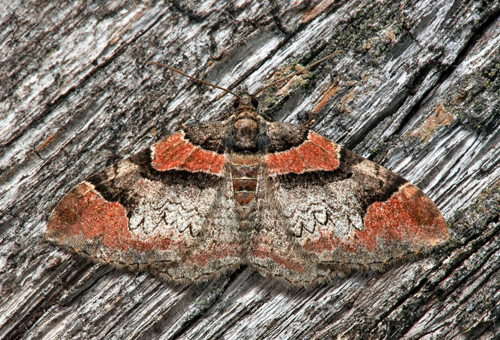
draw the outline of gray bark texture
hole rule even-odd
[[[500,337],[500,2],[483,0],[367,0],[283,1],[279,0],[197,1],[176,0],[135,2],[124,0],[96,1],[2,1],[0,10],[0,339],[490,339]],[[230,275],[197,285],[168,283],[146,272],[129,272],[94,263],[43,241],[47,218],[60,198],[87,177],[165,137],[184,124],[223,118],[228,112],[232,97],[146,63],[151,60],[166,63],[210,82],[239,91],[254,89],[339,49],[343,52],[262,96],[260,103],[275,120],[301,123],[309,114],[316,120],[311,129],[407,178],[430,196],[443,212],[453,236],[449,245],[422,260],[400,265],[384,273],[353,273],[312,289],[291,288],[244,267]]]

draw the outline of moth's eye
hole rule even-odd
[[[252,96],[251,101],[251,103],[254,108],[257,108],[258,106],[258,101],[254,98]]]
[[[233,103],[233,105],[235,109],[239,107],[239,99],[235,99]]]

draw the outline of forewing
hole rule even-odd
[[[176,281],[195,281],[208,279],[218,274],[239,266],[241,250],[231,186],[224,177],[226,155],[205,149],[187,139],[184,132],[180,132],[156,144],[152,148],[108,168],[80,184],[62,199],[55,208],[48,222],[46,239],[69,248],[100,262],[107,262],[136,269],[147,269],[163,277]]]
[[[265,160],[269,174],[262,196],[265,203],[261,212],[262,216],[271,215],[262,219],[263,231],[254,237],[249,258],[262,272],[280,276],[293,284],[311,284],[318,281],[323,281],[336,274],[356,269],[379,269],[398,261],[429,251],[432,247],[447,240],[448,234],[445,222],[438,209],[424,193],[399,176],[382,167],[355,154],[324,138],[310,132],[308,138],[301,146],[280,153],[268,155]],[[288,171],[286,161],[297,158],[293,171]],[[265,211],[265,205],[272,207],[269,211]]]

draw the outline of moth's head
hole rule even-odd
[[[257,114],[258,102],[255,97],[247,95],[241,95],[243,96],[236,97],[233,102],[233,106],[235,110],[236,120],[238,117],[251,116],[255,116],[255,119],[257,119],[258,113]]]
[[[259,116],[257,110],[258,102],[254,97],[245,95],[243,96],[238,96],[234,102],[234,109],[235,109],[233,125],[233,135],[236,147],[243,150],[247,150],[255,148],[256,146],[259,133]]]

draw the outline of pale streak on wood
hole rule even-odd
[[[499,267],[498,180],[500,176],[500,134],[498,114],[498,42],[500,35],[499,4],[495,2],[428,0],[410,2],[348,1],[327,3],[298,1],[287,4],[243,0],[239,1],[165,2],[137,4],[125,1],[89,2],[3,2],[0,6],[0,146],[0,339],[92,339],[327,338],[457,339],[464,338],[488,339],[499,333],[498,302]],[[343,54],[311,71],[306,87],[292,87],[286,99],[281,98],[271,112],[279,119],[293,121],[314,104],[325,85],[337,76],[339,89],[315,116],[317,131],[407,177],[434,199],[448,218],[469,207],[454,224],[456,244],[444,252],[446,261],[429,259],[395,268],[385,274],[355,274],[310,291],[287,288],[246,268],[234,275],[197,286],[172,286],[146,273],[127,273],[80,259],[42,241],[46,220],[58,200],[77,183],[98,170],[144,148],[173,131],[180,124],[223,117],[229,96],[214,102],[219,93],[144,65],[149,60],[163,61],[215,83],[247,86],[251,90],[266,82],[281,67],[298,62],[307,63],[325,46],[328,52],[342,48]],[[411,137],[442,102],[456,119],[450,125],[438,127],[426,143]],[[35,149],[54,134],[51,140],[35,153]],[[351,93],[349,103],[340,101]]]

